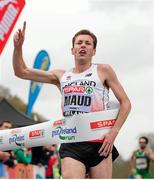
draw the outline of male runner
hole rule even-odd
[[[153,177],[151,177],[150,168],[150,162],[151,160],[154,161],[154,153],[150,147],[148,147],[148,143],[149,141],[147,137],[143,136],[139,138],[139,149],[135,150],[132,155],[130,163],[131,171],[131,175],[132,175],[136,178],[143,178],[148,179]]]
[[[95,140],[92,142],[84,142],[78,143],[62,144],[60,148],[60,155],[62,159],[62,174],[63,178],[85,178],[86,170],[88,167],[89,178],[112,178],[112,158],[116,151],[115,146],[113,149],[113,143],[128,115],[131,107],[130,102],[113,69],[108,64],[92,64],[92,58],[96,52],[97,39],[94,34],[87,30],[81,30],[73,37],[71,53],[74,57],[75,65],[70,71],[60,70],[44,71],[27,67],[23,59],[22,50],[22,46],[24,41],[25,35],[26,23],[24,23],[23,30],[19,29],[14,36],[14,43],[13,64],[15,75],[21,78],[46,83],[55,84],[62,94],[62,108],[64,116],[69,116],[74,114],[85,113],[96,111],[102,111],[108,109],[108,103],[109,101],[108,94],[110,87],[121,105],[116,122],[111,130],[102,137],[102,140]],[[78,91],[80,88],[85,90],[80,92]],[[68,89],[72,87],[72,90]],[[75,89],[79,89],[76,92]]]

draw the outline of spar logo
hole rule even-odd
[[[91,87],[87,87],[85,91],[86,91],[87,94],[92,94],[93,92],[93,88]]]
[[[17,129],[12,129],[11,132],[11,134],[16,134],[21,133],[22,129],[20,128],[15,128]]]
[[[63,119],[61,120],[57,120],[53,122],[53,126],[57,126],[64,125],[65,124],[65,120]]]
[[[22,147],[20,146],[24,146],[24,139],[25,139],[24,135],[19,135],[15,134],[9,138],[9,144],[17,144],[15,145]]]
[[[59,136],[59,139],[62,140],[69,140],[67,141],[71,140],[75,140],[75,138],[74,134],[78,133],[77,132],[76,127],[72,128],[63,128],[59,126],[60,127],[56,127],[54,131],[52,131],[52,137]]]
[[[0,136],[0,144],[3,144],[3,136]]]
[[[89,86],[88,87],[80,86],[68,86],[67,88],[67,85],[64,89],[64,94],[75,93],[81,93],[82,94],[86,92],[86,94],[92,94],[93,90],[93,88]]]
[[[45,131],[44,129],[39,129],[41,130],[34,130],[29,132],[29,138],[31,139],[44,137]]]
[[[85,91],[85,87],[81,86],[67,86],[69,87],[65,87],[64,90],[64,94],[73,93],[84,93]]]
[[[105,120],[93,122],[90,122],[90,125],[91,129],[95,130],[96,129],[103,128],[107,128],[112,127],[115,123],[116,120],[114,119],[110,119],[112,120]]]

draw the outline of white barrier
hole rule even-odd
[[[113,109],[105,111],[96,112],[88,113],[77,115],[60,120],[46,122],[35,125],[28,126],[20,128],[5,130],[1,130],[0,133],[0,150],[4,151],[5,150],[11,150],[15,148],[25,147],[44,146],[44,145],[62,143],[77,142],[93,140],[98,139],[105,133],[109,131],[109,130],[114,124],[118,114],[119,110],[118,107],[117,109]]]

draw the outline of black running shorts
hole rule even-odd
[[[106,158],[107,157],[101,156],[100,156],[98,152],[100,148],[102,145],[102,143],[98,142],[79,142],[75,143],[65,143],[61,144],[59,151],[60,157],[62,159],[66,157],[70,157],[79,161],[83,163],[86,167],[87,168],[95,166],[99,164],[102,160]],[[119,154],[115,146],[113,146],[112,155],[112,159],[113,161],[117,158]]]

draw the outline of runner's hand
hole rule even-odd
[[[135,174],[135,169],[133,167],[130,171],[130,175],[134,176]]]
[[[9,159],[10,155],[8,152],[4,152],[0,151],[0,159],[4,162]]]
[[[103,135],[101,139],[103,140],[103,143],[101,147],[98,152],[99,152],[100,156],[105,156],[105,157],[109,155],[112,151],[114,141],[118,133],[118,132],[115,131],[111,129],[109,132],[104,135]]]
[[[150,157],[151,155],[152,153],[153,155],[152,149],[150,147],[146,147],[144,151],[147,156]]]
[[[14,47],[18,48],[22,47],[24,40],[25,36],[26,22],[24,22],[22,30],[20,29],[16,32],[13,39],[14,43]]]

